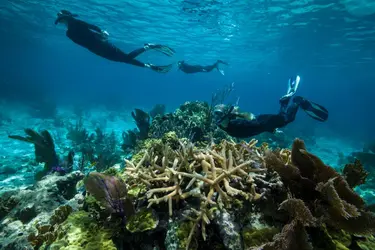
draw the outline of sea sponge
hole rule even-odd
[[[346,180],[350,187],[353,188],[362,184],[364,184],[369,173],[364,169],[362,164],[361,163],[357,158],[353,163],[346,164],[343,170],[343,173]]]

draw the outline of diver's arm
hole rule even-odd
[[[97,26],[83,21],[82,20],[78,20],[81,24],[85,25],[87,28],[100,33],[103,31]]]
[[[108,32],[104,30],[103,30],[99,27],[95,25],[91,24],[81,20],[77,20],[76,18],[76,21],[80,23],[80,24],[85,26],[89,29],[102,34],[108,35]]]

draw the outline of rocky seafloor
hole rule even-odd
[[[375,249],[375,218],[373,213],[374,183],[371,164],[363,166],[351,156],[353,151],[363,151],[341,144],[336,144],[326,138],[310,138],[294,139],[295,135],[286,131],[283,135],[263,135],[251,140],[244,141],[234,140],[207,123],[208,106],[202,102],[186,103],[172,113],[146,114],[136,110],[132,116],[138,129],[128,121],[118,126],[110,126],[100,131],[94,122],[79,123],[79,117],[58,127],[56,119],[28,118],[28,124],[23,124],[20,118],[2,124],[1,137],[2,141],[0,175],[0,249],[239,249]],[[54,150],[43,151],[43,159],[38,161],[37,143],[9,139],[8,135],[24,136],[23,128],[31,128],[37,131],[48,130],[54,139]],[[70,166],[68,171],[55,171],[48,159],[51,152],[55,152],[61,159],[61,166]],[[70,160],[66,157],[72,150],[76,153]],[[113,118],[113,124],[119,124],[119,118]],[[365,160],[371,161],[367,152]]]

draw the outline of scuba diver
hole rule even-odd
[[[66,10],[62,10],[57,14],[57,18],[55,21],[55,25],[61,23],[67,25],[67,30],[66,35],[75,43],[86,48],[90,51],[97,55],[112,61],[126,63],[140,67],[149,68],[154,71],[161,73],[165,73],[171,70],[172,64],[164,66],[158,66],[136,60],[135,58],[146,51],[151,50],[159,51],[168,56],[172,56],[175,52],[173,49],[163,45],[149,44],[145,44],[143,48],[137,49],[127,54],[108,41],[108,32],[99,28],[99,27],[75,18],[78,16]]]
[[[223,70],[219,68],[219,64],[229,65],[229,64],[221,60],[218,60],[217,62],[212,65],[205,66],[197,65],[190,65],[186,63],[184,62],[186,61],[180,61],[176,64],[178,64],[178,68],[182,71],[189,74],[190,73],[206,72],[210,72],[214,69],[216,69],[223,75],[224,75],[224,71]]]
[[[289,80],[287,94],[280,99],[280,110],[278,114],[263,114],[255,116],[247,114],[242,114],[235,110],[235,106],[228,107],[220,104],[215,107],[214,112],[214,118],[217,125],[231,136],[239,138],[246,138],[254,136],[264,132],[276,132],[278,128],[281,128],[294,121],[299,108],[303,109],[309,116],[316,120],[323,122],[328,119],[328,110],[322,106],[306,99],[300,96],[294,96],[299,85],[300,77],[298,76]]]

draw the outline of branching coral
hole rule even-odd
[[[186,200],[189,198],[199,198],[201,206],[198,208],[191,208],[189,209],[193,216],[186,216],[189,220],[193,221],[193,226],[189,236],[189,244],[200,222],[201,224],[202,236],[205,240],[205,226],[210,223],[211,209],[216,208],[230,208],[234,199],[239,199],[251,201],[260,199],[263,195],[256,191],[256,187],[253,179],[249,173],[262,173],[266,171],[262,163],[263,155],[262,149],[255,147],[256,141],[252,141],[248,143],[237,144],[223,140],[220,144],[211,146],[210,149],[194,149],[191,144],[180,142],[180,149],[174,150],[166,147],[161,155],[158,151],[149,150],[138,163],[126,160],[127,165],[125,173],[128,179],[128,185],[133,186],[141,183],[147,186],[146,196],[148,201],[148,207],[164,202],[168,203],[169,216],[173,216],[173,204],[177,204],[182,200]]]

